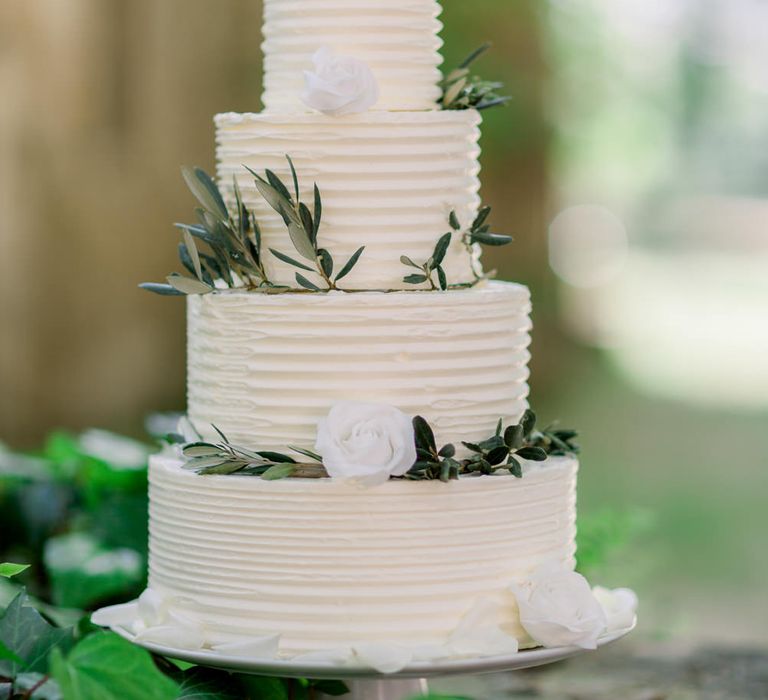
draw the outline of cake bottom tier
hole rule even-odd
[[[200,476],[182,469],[179,459],[156,455],[150,462],[150,557],[149,590],[168,603],[178,618],[196,626],[205,646],[235,644],[279,634],[279,656],[292,656],[371,644],[461,650],[463,629],[472,638],[472,620],[485,626],[490,613],[493,625],[526,647],[532,643],[519,624],[515,599],[507,588],[547,561],[574,566],[576,458],[551,458],[540,464],[526,463],[522,480],[507,474],[466,478],[451,483],[393,480],[371,490],[332,479],[287,479],[274,482],[246,476]]]

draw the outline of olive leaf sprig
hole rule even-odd
[[[363,253],[365,246],[358,248],[341,269],[334,275],[334,259],[327,249],[318,246],[318,236],[322,215],[322,201],[319,189],[315,182],[313,189],[314,195],[313,212],[300,198],[299,184],[296,171],[291,158],[286,154],[293,182],[294,196],[274,172],[267,169],[264,177],[246,166],[246,169],[255,177],[255,185],[264,199],[282,218],[287,228],[291,242],[299,255],[312,264],[314,268],[277,250],[270,248],[270,252],[281,261],[305,271],[317,272],[325,284],[327,290],[336,290],[338,282],[350,273]],[[311,291],[323,291],[319,287],[297,271],[294,278],[300,286]]]
[[[317,478],[328,477],[327,473],[323,466],[321,457],[310,450],[289,446],[290,450],[309,458],[312,462],[300,462],[288,455],[270,451],[254,451],[232,444],[221,430],[214,426],[222,441],[218,443],[199,441],[187,444],[182,447],[182,453],[186,460],[182,467],[194,471],[200,475],[225,475],[238,474],[258,476],[266,480],[276,480],[290,477]]]
[[[425,419],[417,415],[413,420],[417,454],[417,461],[404,478],[412,480],[440,480],[445,482],[456,479],[462,475],[477,474],[489,475],[504,468],[519,479],[523,476],[521,460],[544,461],[548,456],[575,454],[580,450],[574,441],[578,433],[573,430],[557,429],[551,426],[541,431],[535,430],[536,414],[528,408],[519,423],[503,428],[503,420],[499,421],[494,435],[479,443],[461,442],[472,454],[467,458],[457,461],[455,445],[449,444],[437,449],[433,431]]]
[[[181,263],[191,277],[175,273],[168,276],[166,284],[156,283],[144,283],[139,286],[149,291],[163,295],[206,294],[215,290],[215,280],[223,280],[228,287],[244,286],[249,289],[272,286],[263,265],[260,230],[255,217],[244,205],[237,182],[233,182],[237,210],[233,214],[228,208],[214,180],[202,168],[185,168],[182,173],[188,187],[201,206],[196,209],[198,224],[174,224],[182,233],[182,240],[179,244],[178,252]],[[207,246],[208,252],[198,249],[197,241]]]
[[[483,80],[476,76],[470,74],[470,65],[491,47],[491,43],[485,43],[474,51],[441,81],[442,94],[438,102],[444,110],[460,110],[472,108],[482,110],[503,104],[510,100],[509,96],[500,95],[497,91],[503,87],[503,83]]]
[[[419,272],[408,275],[403,278],[403,282],[410,284],[418,284],[429,282],[431,290],[448,290],[448,284],[445,272],[442,265],[444,259],[451,241],[452,236],[452,232],[447,232],[438,239],[433,252],[429,259],[422,264],[415,263],[409,256],[402,255],[399,260],[405,265],[419,270]],[[433,273],[437,273],[438,284],[436,284],[433,278]]]
[[[491,206],[484,206],[480,210],[468,229],[462,233],[461,225],[454,210],[449,214],[449,224],[454,231],[460,234],[462,243],[469,254],[473,256],[473,246],[478,244],[496,247],[503,246],[513,242],[513,238],[509,235],[490,232],[491,228],[487,221],[491,211]],[[473,264],[473,272],[476,282],[493,275],[493,272],[482,276]]]

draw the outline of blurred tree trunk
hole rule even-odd
[[[193,207],[178,172],[182,162],[213,167],[213,114],[220,111],[259,109],[260,3],[248,0],[5,0],[0,5],[0,219],[0,438],[14,445],[32,444],[54,425],[78,428],[92,424],[137,431],[142,414],[149,409],[182,409],[184,373],[184,302],[153,297],[135,287],[140,281],[160,279],[175,267],[175,235],[171,223],[188,217]]]

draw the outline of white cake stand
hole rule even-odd
[[[114,626],[113,631],[128,640],[154,653],[198,665],[247,674],[293,678],[332,679],[346,681],[351,694],[343,696],[344,700],[402,700],[423,694],[427,691],[427,678],[457,675],[472,675],[519,670],[544,665],[586,653],[584,649],[574,646],[525,650],[509,655],[414,663],[393,674],[383,674],[362,666],[338,665],[328,662],[306,662],[276,659],[258,659],[230,656],[207,650],[190,651],[139,640],[126,627]],[[605,635],[598,640],[598,648],[616,641],[634,630],[636,619],[631,627]]]

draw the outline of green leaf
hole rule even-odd
[[[197,457],[209,457],[221,454],[223,450],[218,446],[210,443],[200,442],[186,444],[182,449],[183,455],[190,458]]]
[[[238,676],[226,672],[198,666],[194,666],[181,673],[175,674],[174,678],[179,684],[179,694],[176,700],[241,700],[244,696]]]
[[[507,447],[511,449],[516,449],[522,446],[524,438],[524,430],[522,425],[518,424],[513,426],[508,426],[504,433],[504,441]]]
[[[192,236],[188,230],[183,230],[182,233],[184,240],[184,244],[194,267],[194,271],[199,281],[203,282],[203,277],[202,268],[198,251]]]
[[[447,279],[444,270],[442,266],[437,266],[436,270],[437,272],[440,289],[444,291],[448,289]]]
[[[291,222],[287,226],[290,239],[298,253],[303,257],[314,262],[316,259],[316,253],[314,245],[303,225]]]
[[[495,436],[499,437],[502,433],[503,423],[503,418],[499,418],[495,431]]]
[[[313,273],[314,269],[274,249],[270,248],[270,252],[281,261],[299,268]]]
[[[526,409],[526,410],[520,422],[523,428],[524,435],[527,437],[533,432],[537,420],[536,415],[531,409]]]
[[[289,692],[289,685],[292,685],[294,692],[300,681],[298,680],[277,678],[273,677],[247,676],[241,676],[246,692],[241,696],[251,698],[255,700],[291,700],[291,698],[298,700],[295,693]]]
[[[296,460],[289,456],[284,454],[270,451],[259,451],[255,453],[260,457],[269,462],[282,463],[295,464]]]
[[[433,258],[433,262],[432,267],[435,268],[441,265],[450,244],[452,236],[451,232],[442,235],[436,244],[432,258]]]
[[[438,451],[438,456],[445,458],[450,458],[454,456],[456,452],[455,446],[451,444],[447,444],[440,449],[439,453]]]
[[[514,456],[510,455],[507,461],[507,463],[509,470],[514,476],[521,479],[523,475],[522,470],[522,466],[518,460]]]
[[[493,467],[500,464],[507,458],[509,454],[509,449],[505,446],[501,446],[493,449],[487,454],[486,459]]]
[[[289,165],[290,170],[292,177],[296,199],[297,203],[300,198],[298,178],[293,162],[289,155],[286,154],[286,158]]]
[[[485,245],[498,247],[506,245],[514,241],[511,236],[499,234],[475,232],[471,234],[470,238],[472,243],[479,243]]]
[[[354,268],[365,249],[365,246],[362,246],[355,251],[355,252],[349,259],[336,276],[335,281],[337,282],[347,276],[352,270]]]
[[[225,203],[214,181],[200,168],[191,169],[187,167],[182,167],[182,174],[187,185],[190,190],[203,207],[207,211],[221,221],[226,221],[229,216]]]
[[[449,108],[454,105],[455,102],[467,85],[468,80],[467,76],[459,79],[447,88],[443,97],[442,102],[445,108]]]
[[[293,464],[283,463],[272,466],[261,475],[263,480],[277,480],[286,478],[291,476],[295,470],[295,466]]]
[[[413,267],[417,269],[423,269],[421,265],[416,264],[410,257],[403,255],[400,258],[400,262],[405,265]]]
[[[216,244],[218,241],[218,237],[207,230],[205,227],[197,225],[191,225],[179,223],[175,223],[174,226],[183,231],[188,231],[193,236],[209,244]]]
[[[0,661],[8,660],[15,663],[22,666],[24,662],[12,651],[6,646],[4,642],[0,641]]]
[[[303,287],[312,291],[322,291],[319,287],[310,281],[305,277],[299,273],[295,273],[295,278],[298,284]]]
[[[142,283],[138,285],[140,288],[162,296],[184,296],[186,295],[169,284],[155,283]]]
[[[419,284],[427,281],[427,276],[422,274],[411,274],[403,278],[403,282],[410,284]]]
[[[483,206],[479,211],[477,215],[472,224],[471,228],[473,231],[479,228],[484,224],[488,217],[491,211],[491,206]]]
[[[437,451],[434,434],[428,422],[422,416],[415,416],[412,421],[415,437],[416,446],[421,449],[427,450],[434,454]]]
[[[172,274],[167,277],[168,284],[179,292],[189,295],[202,294],[207,294],[213,291],[213,287],[203,282],[176,274]]]
[[[0,563],[0,577],[9,578],[13,577],[21,573],[30,568],[30,566],[28,565],[12,563]]]
[[[176,700],[180,690],[179,685],[159,671],[148,652],[110,632],[100,632],[84,638],[66,658],[59,649],[54,650],[51,659],[51,672],[60,687],[65,700]]]
[[[341,696],[350,692],[349,688],[343,681],[335,680],[310,680],[309,685],[317,692],[331,696]]]
[[[461,225],[459,221],[455,211],[451,211],[449,217],[449,223],[451,227],[454,231],[458,231],[461,229]]]
[[[266,168],[265,173],[269,183],[279,194],[283,199],[290,203],[293,201],[290,193],[288,189],[278,176],[272,171]]]
[[[301,448],[296,446],[289,445],[288,448],[298,453],[318,462],[322,462],[322,457],[315,452],[305,448]]]
[[[520,458],[532,461],[545,461],[547,458],[547,454],[544,449],[537,447],[524,447],[516,451],[516,456]]]
[[[459,69],[463,69],[467,68],[474,62],[482,55],[491,48],[492,44],[491,42],[486,42],[483,44],[468,55],[459,65]]]
[[[21,590],[11,602],[0,618],[0,643],[23,663],[10,659],[0,660],[0,676],[14,677],[21,671],[46,673],[48,669],[48,656],[52,649],[58,646],[66,647],[72,643],[73,636],[71,628],[64,629],[53,627],[33,608],[29,606],[25,590]]]
[[[330,253],[326,249],[322,248],[317,251],[317,252],[321,267],[326,277],[330,278],[333,272],[334,265],[332,257]]]
[[[316,183],[314,185],[314,222],[313,241],[317,240],[322,214],[322,202],[320,192]]]

